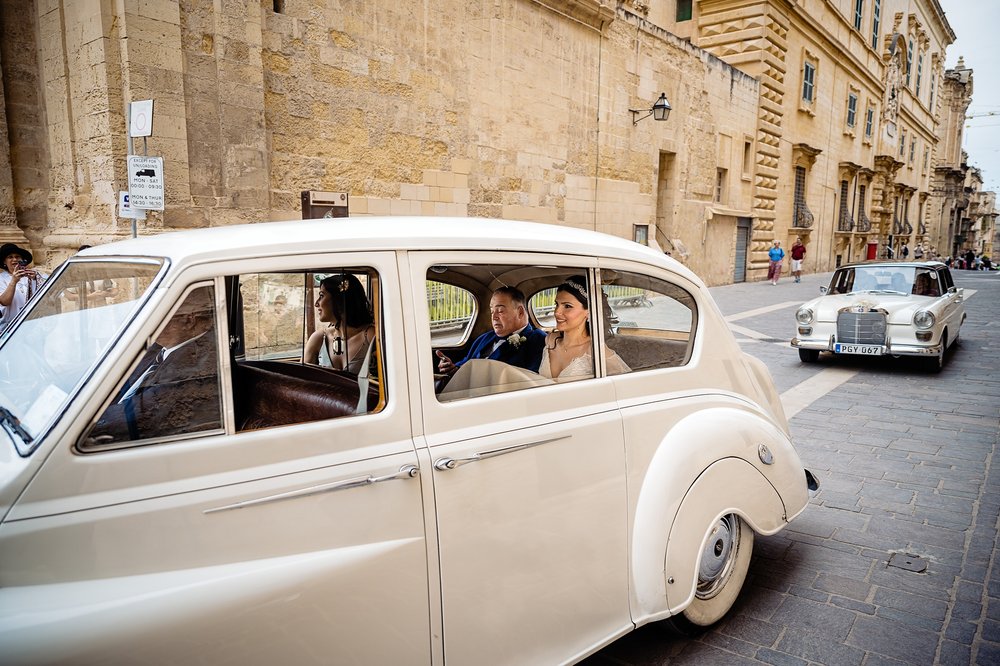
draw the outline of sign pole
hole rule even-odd
[[[130,125],[131,121],[131,102],[126,102],[125,115],[127,142],[127,155],[133,154],[133,142]],[[131,230],[132,238],[137,238],[137,219],[133,218],[131,220]]]

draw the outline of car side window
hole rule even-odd
[[[590,300],[593,293],[590,272],[585,268],[473,263],[432,267],[427,274],[427,301],[435,368],[435,394],[443,402],[595,378],[593,335],[590,326],[593,305]],[[558,342],[565,333],[573,337],[572,350]],[[446,329],[449,325],[455,330],[449,334]],[[474,300],[466,301],[465,292]],[[559,334],[551,334],[558,326]],[[628,371],[622,366],[617,372]]]
[[[472,293],[462,287],[428,279],[426,283],[427,303],[431,326],[432,343],[435,348],[440,347],[461,346],[469,339],[477,313],[477,303]]]
[[[380,379],[385,364],[377,271],[363,267],[323,267],[314,271],[273,274],[248,274],[227,278],[227,298],[235,428],[238,432],[381,412],[386,403],[386,390]]]
[[[220,379],[217,344],[214,287],[207,285],[198,287],[189,292],[160,331],[155,340],[144,352],[81,444],[80,449],[113,447],[154,441],[179,436],[219,431],[223,428]]]
[[[943,268],[938,271],[941,279],[943,290],[946,292],[954,286],[954,282],[952,276],[950,272],[947,268]]]
[[[633,372],[686,365],[691,356],[698,315],[694,298],[688,291],[666,281],[636,273],[602,270],[602,286],[607,302],[605,341],[608,347],[614,350]]]
[[[314,308],[305,300],[310,296],[306,281],[309,275],[300,273],[260,273],[240,276],[240,296],[242,300],[244,351],[247,358],[256,359],[280,358],[297,359],[301,357],[307,316]]]
[[[937,273],[933,270],[918,268],[916,270],[912,288],[912,293],[915,295],[934,297],[940,296],[941,290],[938,284],[938,280]]]

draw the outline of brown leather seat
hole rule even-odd
[[[238,431],[336,418],[355,414],[359,396],[357,378],[349,374],[317,366],[271,361],[245,361],[234,364],[235,419]],[[370,408],[378,404],[378,389],[373,386],[369,391],[368,404]]]

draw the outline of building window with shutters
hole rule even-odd
[[[912,168],[914,164],[915,153],[916,147],[916,136],[911,137],[909,154],[908,158],[908,162],[909,168]]]
[[[905,155],[906,141],[906,129],[904,128],[901,132],[899,145],[898,156],[901,160]]]
[[[915,86],[915,94],[918,100],[921,92],[921,82],[922,77],[923,65],[924,53],[919,53],[917,61],[916,77]]]
[[[870,143],[873,136],[874,117],[875,111],[873,106],[869,103],[867,107],[864,134],[866,142]]]
[[[862,27],[863,15],[864,4],[864,0],[855,0],[854,23],[855,29],[860,31]]]
[[[847,105],[847,111],[846,124],[849,129],[853,131],[856,126],[857,105],[858,97],[856,93],[850,92],[848,96]]]
[[[802,100],[811,105],[814,99],[815,71],[816,73],[815,67],[811,62],[805,62],[803,69],[803,77]]]
[[[934,110],[934,106],[936,83],[936,77],[933,71],[933,66],[932,68],[932,72],[930,76],[930,86],[929,99],[928,106],[932,113]]]
[[[692,17],[692,0],[677,0],[676,7],[676,21],[679,22],[690,20]]]
[[[880,20],[881,0],[873,0],[873,15],[872,22],[871,45],[872,49],[878,49],[878,42],[880,26]]]
[[[905,85],[910,88],[911,82],[911,77],[913,58],[914,44],[912,36],[909,41],[906,55],[905,78]]]
[[[808,228],[812,226],[814,219],[806,204],[806,169],[801,166],[796,166],[794,182],[795,184],[793,204],[793,227],[800,228]]]

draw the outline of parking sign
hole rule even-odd
[[[128,155],[127,164],[129,191],[129,201],[132,209],[163,210],[164,204],[163,157]]]

